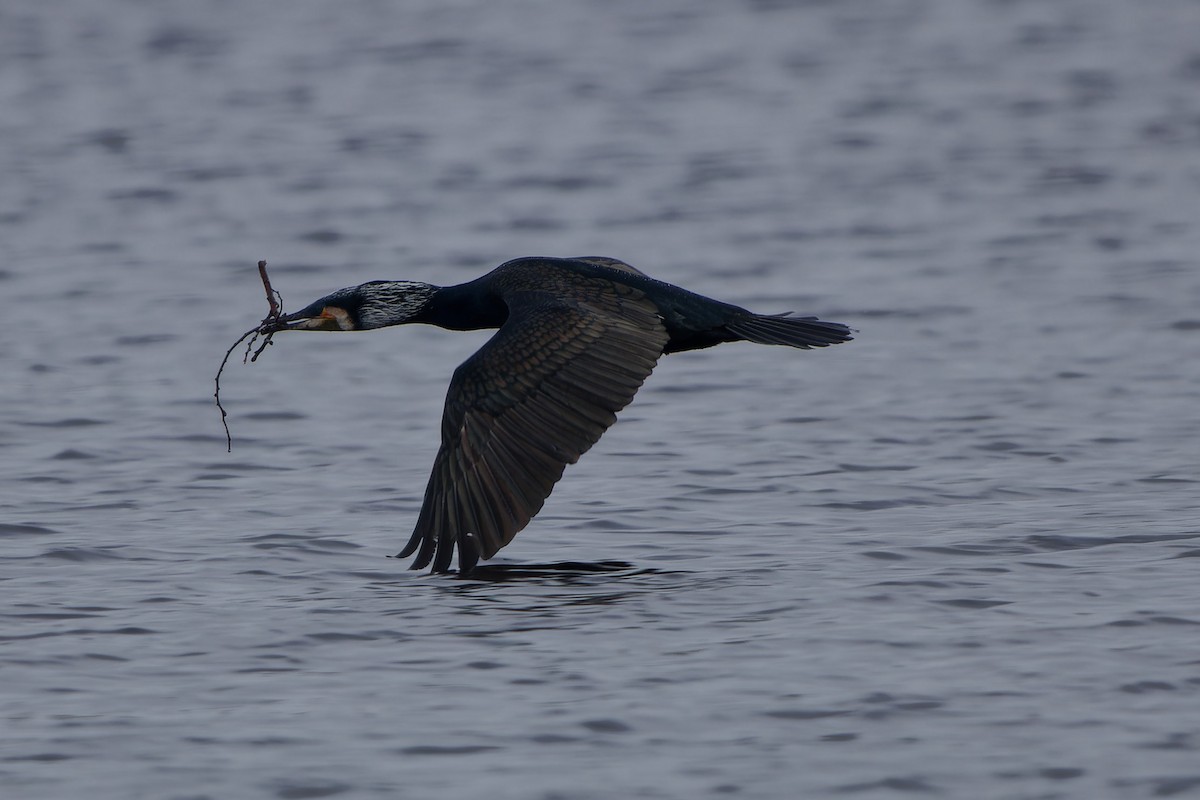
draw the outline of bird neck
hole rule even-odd
[[[479,279],[463,284],[446,287],[435,287],[433,294],[420,313],[413,321],[430,324],[452,330],[474,330],[500,327],[508,317],[508,308],[499,296],[489,291]]]

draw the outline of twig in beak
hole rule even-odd
[[[232,440],[227,421],[227,412],[220,401],[220,378],[231,355],[241,342],[249,338],[242,363],[253,363],[272,342],[272,338],[283,315],[282,306],[282,297],[271,285],[266,270],[267,262],[261,259],[257,265],[269,306],[268,315],[254,328],[242,334],[227,351],[216,374],[214,397],[221,416],[227,439],[227,452],[231,452]],[[264,328],[270,325],[274,327],[265,334],[263,342],[253,351],[254,345]]]

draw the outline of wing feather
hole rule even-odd
[[[509,318],[493,338],[456,370],[448,391],[442,425],[442,440],[412,537],[399,556],[417,554],[411,568],[419,569],[431,564],[435,572],[448,571],[457,548],[460,568],[469,570],[478,558],[489,559],[524,527],[541,508],[567,464],[576,462],[616,420],[616,412],[624,408],[653,369],[669,338],[654,305],[636,289],[597,279],[577,277],[576,293],[528,290],[509,298]]]

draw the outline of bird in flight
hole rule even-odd
[[[575,463],[613,423],[664,354],[710,347],[725,342],[746,341],[808,349],[849,341],[851,330],[842,324],[786,314],[762,315],[659,281],[616,259],[597,257],[562,258],[526,257],[508,261],[479,279],[447,288],[412,281],[374,281],[337,291],[296,312],[265,323],[259,333],[286,331],[358,331],[421,322],[452,330],[498,329],[491,339],[455,370],[446,396],[440,443],[413,534],[398,557],[417,555],[410,568],[448,572],[457,548],[459,572],[467,573],[509,543],[539,511],[568,464]]]

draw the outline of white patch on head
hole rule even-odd
[[[425,307],[437,289],[426,283],[406,281],[375,282],[358,287],[361,303],[358,314],[360,329],[369,329],[399,324],[409,321]]]

